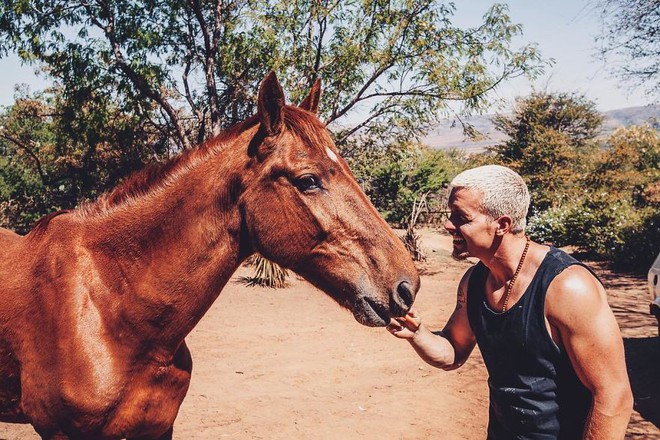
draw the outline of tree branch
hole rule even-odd
[[[209,31],[209,26],[204,17],[200,0],[187,0],[200,26],[204,43],[204,65],[206,85],[211,123],[211,130],[213,135],[217,135],[221,129],[220,123],[222,115],[220,113],[219,104],[219,100],[215,78],[215,55],[217,51],[218,44],[222,19],[222,13],[223,1],[217,1],[214,13],[214,22],[212,32]]]
[[[105,9],[108,19],[108,23],[103,25],[88,4],[83,4],[87,11],[93,24],[102,30],[111,45],[115,62],[120,69],[139,91],[149,98],[159,104],[168,117],[174,128],[177,137],[184,149],[188,149],[192,146],[187,136],[176,111],[162,95],[151,87],[148,82],[129,66],[124,57],[119,44],[114,33],[115,29],[114,14],[107,5],[104,5],[99,2],[100,6]]]
[[[382,74],[395,65],[399,58],[392,52],[398,47],[397,43],[402,44],[405,38],[401,38],[407,31],[409,26],[414,18],[426,9],[423,7],[414,11],[398,24],[395,30],[389,39],[387,48],[385,52],[390,56],[376,69],[351,101],[339,110],[335,109],[326,122],[327,124],[343,116],[354,107],[357,103],[366,99],[363,95],[381,76]]]
[[[339,110],[334,110],[330,116],[325,122],[326,125],[343,116],[355,106],[359,102],[363,100],[362,96],[373,83],[388,69],[394,65],[390,62],[389,64],[381,66],[373,72],[371,76],[365,83],[352,100],[341,109]]]
[[[22,150],[26,152],[30,158],[34,161],[37,171],[44,186],[47,186],[50,182],[47,177],[44,171],[40,160],[34,151],[30,147],[20,140],[10,135],[3,131],[4,132],[0,132],[0,137],[12,143]]]
[[[377,118],[386,113],[386,111],[395,108],[398,104],[391,104],[386,106],[385,106],[380,109],[372,114],[365,120],[344,133],[342,137],[337,140],[336,144],[341,144],[344,142],[352,135],[369,124],[373,120]]]

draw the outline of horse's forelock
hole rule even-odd
[[[286,128],[299,138],[306,144],[312,147],[318,148],[319,151],[325,151],[326,146],[328,148],[329,136],[325,127],[317,117],[309,112],[292,106],[286,106],[284,121]]]

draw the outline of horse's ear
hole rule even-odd
[[[258,97],[258,115],[262,127],[269,136],[276,135],[280,133],[284,127],[283,114],[285,103],[285,99],[283,91],[274,72],[270,71],[261,84]]]
[[[309,94],[302,102],[299,107],[303,109],[311,112],[317,114],[319,105],[321,90],[321,81],[319,77],[313,84]]]

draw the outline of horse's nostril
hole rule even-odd
[[[415,295],[413,291],[412,285],[406,281],[402,281],[397,287],[397,293],[402,303],[401,305],[405,306],[405,308],[410,308],[414,301]]]

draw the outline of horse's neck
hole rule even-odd
[[[232,158],[213,157],[190,168],[158,190],[120,208],[98,221],[90,232],[96,248],[104,255],[106,268],[112,271],[113,287],[123,291],[114,298],[120,298],[122,314],[138,332],[148,337],[159,338],[169,345],[177,345],[201,318],[249,251],[241,242],[241,215],[232,192],[236,173],[231,170],[237,167]]]

